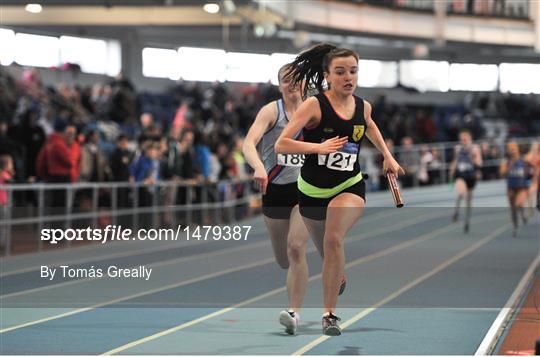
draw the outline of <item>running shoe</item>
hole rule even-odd
[[[299,315],[297,312],[284,310],[280,313],[279,320],[280,324],[284,326],[285,328],[285,332],[290,335],[295,335],[299,324]]]
[[[343,275],[341,279],[339,291],[338,295],[342,295],[346,288],[347,284],[347,279],[346,275]]]
[[[322,325],[323,333],[324,335],[333,336],[337,336],[341,335],[341,328],[338,326],[337,322],[341,320],[340,318],[336,316],[331,313],[327,314],[329,315],[324,315],[322,319]]]

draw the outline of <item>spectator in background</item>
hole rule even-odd
[[[111,97],[111,88],[109,85],[95,84],[92,89],[92,93],[90,99],[91,112],[95,115],[98,120],[105,120],[107,117],[108,108]]]
[[[13,162],[12,158],[9,155],[3,154],[0,157],[0,206],[4,207],[8,205],[8,194],[7,190],[1,189],[1,186],[8,183],[12,178],[15,174]]]
[[[13,118],[14,116],[17,105],[18,94],[14,78],[7,73],[3,68],[3,66],[0,66],[0,118]]]
[[[137,119],[136,116],[140,106],[138,101],[137,94],[133,85],[130,80],[124,77],[121,72],[114,80],[110,82],[111,92],[111,99],[109,103],[109,118],[119,124],[131,124],[136,123]]]
[[[37,124],[39,113],[35,110],[28,110],[21,116],[21,120],[20,124],[13,128],[13,134],[12,136],[24,151],[24,157],[22,157],[24,165],[22,168],[24,176],[29,182],[34,182],[36,178],[35,159],[46,140],[45,134],[42,128]]]
[[[436,131],[437,131],[432,115],[424,110],[419,109],[416,113],[416,122],[417,134],[421,141],[422,142],[433,142],[436,137]]]
[[[7,121],[0,119],[0,155],[4,154],[9,155],[12,159],[15,166],[16,171],[20,171],[24,170],[24,166],[22,161],[24,156],[24,147],[19,143],[11,138],[8,132],[8,125]],[[17,172],[17,174],[23,176],[25,172]]]
[[[80,174],[79,178],[81,182],[104,182],[109,180],[111,175],[106,156],[100,148],[98,144],[99,140],[99,132],[96,130],[91,130],[87,135],[85,144],[82,146],[81,153],[81,157]],[[90,211],[93,199],[94,201],[93,193],[89,190],[82,192],[81,201],[81,206]],[[103,189],[99,189],[98,194],[98,200],[97,205],[100,207],[109,206],[109,196],[107,191]]]
[[[220,171],[218,176],[218,180],[229,180],[235,178],[236,174],[235,160],[232,156],[228,147],[225,143],[219,143],[216,150],[216,154],[220,164]]]
[[[129,180],[130,173],[129,168],[133,154],[129,149],[129,141],[127,135],[120,135],[117,139],[117,145],[111,156],[111,167],[112,177],[113,181],[120,182],[125,182]]]
[[[217,147],[213,147],[210,153],[210,169],[208,174],[208,178],[207,178],[209,182],[214,183],[218,181],[221,170],[221,165],[220,160],[217,154]]]
[[[413,146],[413,141],[411,137],[406,136],[402,139],[399,154],[399,161],[402,167],[405,171],[405,174],[400,176],[403,183],[404,187],[413,187],[415,179],[418,169],[418,153],[414,151]]]
[[[432,158],[428,165],[429,184],[442,184],[441,175],[441,171],[443,164],[440,152],[437,148],[433,148],[431,151]]]
[[[232,155],[234,159],[236,168],[237,168],[236,177],[242,179],[247,177],[247,174],[246,161],[243,155],[242,149],[243,145],[243,138],[238,137],[240,138],[236,138],[235,142],[235,146]]]
[[[100,149],[98,145],[99,141],[99,132],[97,131],[93,130],[88,133],[86,141],[82,148],[81,157],[80,180],[84,182],[105,182],[110,176],[110,169],[108,166],[106,157]]]
[[[71,153],[67,143],[66,130],[68,123],[65,119],[59,118],[55,120],[54,127],[55,132],[49,136],[46,143],[38,154],[36,171],[39,177],[43,178],[47,183],[70,183],[73,164]],[[55,208],[56,213],[65,214],[66,206],[66,189],[49,190],[49,197],[48,201],[50,206]]]
[[[178,192],[178,184],[180,181],[181,161],[177,139],[178,135],[178,130],[172,130],[168,138],[164,137],[159,141],[161,157],[160,175],[162,180],[167,181],[172,181],[175,183],[164,187],[164,200],[163,205],[167,207],[175,205],[176,203]],[[173,211],[167,208],[163,213],[163,225],[168,226],[173,226]]]
[[[211,165],[212,165],[211,154],[210,149],[207,144],[207,140],[203,133],[197,131],[194,137],[195,159],[197,166],[200,168],[202,176],[204,177],[205,181],[210,181]]]
[[[153,198],[156,193],[154,185],[160,181],[160,164],[159,160],[160,152],[160,148],[158,143],[150,143],[145,146],[144,153],[130,167],[130,174],[131,172],[130,180],[139,183],[143,183],[149,186],[141,186],[139,189],[139,205],[144,206],[149,206],[153,203]]]
[[[146,132],[146,139],[149,140],[156,142],[159,142],[163,135],[161,126],[158,124],[154,124],[150,126]]]
[[[132,160],[133,154],[128,148],[129,144],[128,137],[124,135],[120,135],[117,139],[117,145],[111,156],[111,169],[113,181],[120,182],[127,182],[130,176],[130,172],[129,168]],[[119,207],[129,207],[129,188],[125,187],[120,187],[118,190],[118,198],[117,202]]]
[[[433,156],[429,149],[427,145],[423,145],[420,150],[420,159],[417,176],[420,186],[425,186],[430,184],[430,179],[429,172],[428,168],[433,159]]]
[[[0,221],[6,220],[8,216],[9,203],[9,195],[6,189],[1,189],[3,185],[8,183],[12,178],[14,174],[14,167],[12,158],[8,155],[4,154],[0,156]],[[6,245],[6,240],[7,238],[5,234],[6,230],[4,226],[0,226],[0,249],[3,249]]]
[[[484,164],[481,170],[482,172],[482,176],[483,180],[491,180],[494,178],[491,176],[492,170],[492,160],[494,160],[493,153],[491,149],[490,144],[487,142],[482,142],[480,145],[481,153]]]
[[[181,158],[181,177],[182,182],[192,183],[201,182],[203,177],[202,177],[200,168],[197,164],[195,157],[195,153],[193,145],[194,139],[194,133],[190,130],[185,130],[182,134],[179,146]]]
[[[154,125],[154,121],[153,116],[151,113],[142,113],[140,117],[140,125],[141,135],[145,135],[151,126]]]
[[[31,68],[29,69],[25,69],[22,74],[22,78],[19,84],[24,94],[36,99],[42,95],[43,91],[43,85],[41,77],[39,72],[37,68]]]
[[[70,151],[68,147],[65,132],[68,125],[67,121],[63,119],[56,119],[54,125],[54,133],[49,136],[45,145],[43,146],[38,155],[37,162],[36,171],[41,178],[50,183],[66,183],[71,182],[71,169],[73,164],[71,158]]]
[[[81,160],[81,148],[79,142],[78,143],[77,131],[76,127],[72,125],[68,125],[65,132],[66,142],[70,151],[71,155],[72,162],[71,175],[71,182],[78,182],[80,174]]]

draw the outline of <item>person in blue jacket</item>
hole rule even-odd
[[[160,160],[159,162],[160,151],[158,143],[147,143],[144,149],[144,154],[139,157],[130,167],[130,172],[131,174],[130,181],[139,183],[143,183],[149,186],[142,186],[139,190],[139,204],[142,206],[149,206],[152,204],[153,196],[155,193],[155,187],[153,187],[160,179]]]

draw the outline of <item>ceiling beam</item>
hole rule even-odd
[[[117,6],[109,8],[101,6],[44,6],[42,13],[34,14],[28,12],[21,6],[0,6],[0,23],[5,26],[14,25],[56,25],[121,26],[139,26],[204,25],[221,25],[225,18],[221,13],[211,14],[204,11],[201,6],[170,6],[166,7],[148,6],[141,7],[127,6]],[[230,25],[238,25],[242,22],[241,15],[233,15],[227,17]]]

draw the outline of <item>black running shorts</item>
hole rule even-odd
[[[298,198],[299,202],[300,214],[304,217],[309,218],[315,220],[325,220],[327,212],[327,207],[331,200],[340,194],[346,192],[354,194],[360,197],[365,200],[365,193],[366,189],[365,185],[365,181],[363,179],[352,186],[349,187],[337,194],[328,198],[317,198],[311,197],[306,195],[300,191],[298,191]]]
[[[265,216],[275,219],[289,219],[293,207],[298,204],[297,183],[294,182],[289,184],[275,184],[269,183],[267,187],[266,194],[262,196],[262,209]]]

